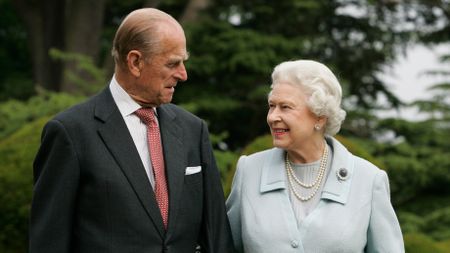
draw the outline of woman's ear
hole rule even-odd
[[[127,63],[128,69],[132,75],[136,77],[136,78],[140,77],[141,71],[143,67],[143,58],[142,53],[136,50],[131,50],[127,55]]]
[[[321,129],[324,128],[327,122],[328,118],[325,116],[321,116],[317,117],[317,120],[316,125],[319,125]]]

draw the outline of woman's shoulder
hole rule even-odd
[[[361,170],[361,173],[368,175],[374,176],[378,174],[385,172],[382,170],[377,166],[371,162],[361,157],[353,155],[354,159],[355,169],[357,170]]]
[[[240,156],[239,160],[245,160],[246,163],[253,163],[257,162],[258,163],[263,162],[270,158],[276,153],[280,152],[280,150],[276,148],[270,148],[272,149],[268,149],[257,152],[251,154],[245,155],[246,154]]]
[[[282,152],[280,149],[276,148],[271,148],[254,153],[240,156],[237,165],[238,168],[245,168],[245,171],[256,170],[261,170],[265,163],[266,163],[271,160],[273,156],[280,152]]]
[[[333,155],[338,157],[340,159],[334,159],[337,161],[342,161],[343,164],[338,164],[344,166],[346,165],[352,167],[355,172],[363,177],[368,178],[372,178],[378,174],[383,173],[381,169],[371,162],[361,157],[356,155],[351,152],[341,143],[337,140],[333,138],[328,138],[333,148]]]

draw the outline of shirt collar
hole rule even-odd
[[[142,106],[140,105],[134,100],[129,95],[116,80],[115,76],[113,76],[109,87],[114,100],[117,105],[122,117],[124,117],[128,116],[132,114],[137,110],[141,108]],[[156,114],[156,108],[153,108],[155,112]]]

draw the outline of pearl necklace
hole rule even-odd
[[[300,201],[307,201],[314,197],[320,187],[322,181],[325,174],[328,157],[328,150],[326,142],[325,144],[323,154],[321,160],[319,169],[319,173],[316,179],[313,183],[308,184],[301,182],[296,176],[292,168],[288,157],[288,153],[286,151],[285,161],[288,178],[289,185],[292,192]],[[297,183],[301,187],[308,188],[306,189],[313,188],[311,194],[305,197],[299,194],[295,188],[295,184],[293,183]]]

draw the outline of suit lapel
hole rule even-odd
[[[97,119],[104,123],[98,128],[98,132],[108,149],[134,189],[140,201],[162,237],[164,236],[164,229],[161,216],[155,198],[153,191],[140,158],[128,129],[113,99],[108,86],[99,96],[96,105],[94,114]]]
[[[169,105],[163,105],[157,108],[163,147],[166,173],[167,177],[169,193],[169,219],[168,230],[170,231],[176,224],[179,206],[184,178],[186,161],[185,152],[183,149],[183,145],[182,138],[183,134],[182,129],[177,121],[175,113],[170,109]]]

